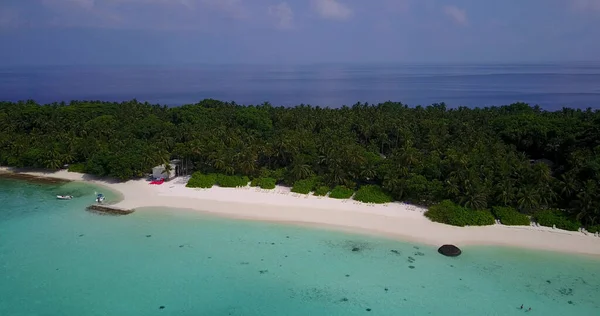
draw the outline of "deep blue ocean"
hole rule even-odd
[[[479,107],[524,102],[551,110],[559,109],[564,106],[576,108],[600,108],[600,62],[596,63],[540,64],[326,64],[304,65],[200,65],[178,66],[68,66],[0,68],[0,99],[14,101],[32,99],[42,103],[76,100],[124,101],[134,99],[173,106],[194,103],[207,97],[242,104],[257,104],[267,101],[275,105],[290,106],[304,104],[335,107],[354,104],[359,101],[373,103],[388,101],[399,101],[412,106],[443,102],[452,107],[462,106]]]

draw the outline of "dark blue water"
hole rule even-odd
[[[275,105],[291,105],[306,104],[337,107],[343,105],[351,105],[359,101],[373,103],[390,100],[412,105],[427,105],[438,102],[445,102],[450,106],[480,106],[502,105],[518,102],[537,104],[548,110],[559,109],[564,106],[579,108],[600,108],[600,63],[571,63],[567,64],[471,64],[419,64],[412,65],[390,64],[335,64],[280,66],[272,65],[116,66],[4,68],[0,69],[0,99],[13,101],[31,99],[42,103],[87,99],[113,101],[123,101],[135,98],[141,101],[171,105],[193,103],[206,98],[211,98],[243,104],[257,104],[268,101]]]

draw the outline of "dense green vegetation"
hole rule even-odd
[[[295,181],[292,188],[291,189],[292,192],[297,193],[304,194],[308,194],[315,188],[317,181],[315,178],[311,178],[307,179],[302,179]]]
[[[552,209],[539,211],[535,214],[535,218],[539,225],[544,226],[551,227],[555,226],[558,228],[571,231],[577,231],[581,227],[580,223],[574,220],[569,218],[565,212],[558,210]]]
[[[209,174],[207,175],[200,172],[194,172],[188,181],[187,186],[186,184],[187,187],[196,188],[209,188],[213,187],[216,183],[217,182],[217,178],[215,174]]]
[[[329,192],[330,191],[329,187],[325,186],[320,186],[316,188],[313,194],[316,196],[326,196]]]
[[[333,188],[329,195],[330,198],[341,199],[346,199],[350,198],[354,194],[353,190],[342,185],[337,185],[337,186]]]
[[[393,198],[389,194],[382,190],[380,186],[374,185],[366,185],[361,187],[355,194],[354,199],[355,200],[366,203],[375,203],[380,204],[392,202]]]
[[[456,204],[449,200],[446,200],[432,206],[425,212],[425,216],[435,222],[445,223],[456,226],[479,226],[492,225],[496,222],[494,216],[487,210],[473,210]]]
[[[248,185],[250,181],[247,176],[242,176],[219,174],[212,173],[208,174],[204,174],[201,172],[194,172],[190,178],[186,186],[194,188],[210,188],[215,185],[222,187],[234,188],[237,187],[244,187]]]
[[[250,182],[250,180],[248,176],[225,175],[226,174],[217,174],[216,177],[216,184],[221,187],[235,188],[236,187],[243,187],[247,186]]]
[[[519,212],[515,209],[511,207],[502,207],[496,206],[492,208],[492,212],[495,217],[500,220],[503,225],[528,226],[532,223],[529,217]]]
[[[449,109],[443,104],[411,108],[399,103],[388,102],[373,106],[362,104],[334,109],[301,105],[293,108],[275,107],[267,103],[256,106],[242,106],[213,100],[172,108],[134,101],[120,103],[84,101],[40,106],[32,101],[14,103],[0,101],[0,164],[18,167],[38,167],[56,169],[68,163],[76,170],[96,175],[126,179],[143,176],[153,167],[175,157],[190,162],[193,169],[201,173],[273,178],[279,183],[296,187],[297,192],[307,193],[323,186],[331,188],[342,185],[355,192],[365,185],[378,185],[396,200],[429,206],[447,199],[469,211],[511,206],[523,215],[545,214],[543,210],[560,209],[563,218],[589,227],[600,224],[600,111],[565,109],[551,112],[519,103],[508,106],[470,109],[464,107]],[[300,185],[298,181],[316,178],[320,180]],[[545,215],[535,217],[544,222]]]
[[[276,186],[276,181],[274,178],[262,177],[252,179],[251,186],[258,187],[259,187],[263,189],[274,189]]]

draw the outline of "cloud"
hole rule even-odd
[[[570,0],[572,6],[575,10],[582,11],[600,11],[600,0]]]
[[[467,26],[468,24],[468,20],[467,16],[466,11],[455,6],[449,5],[450,6],[445,6],[443,9],[444,14],[451,18],[455,23],[463,26]]]
[[[42,3],[50,7],[62,6],[77,7],[89,9],[96,9],[100,7],[106,8],[109,7],[117,7],[120,5],[134,4],[141,5],[161,5],[174,8],[197,9],[212,9],[230,13],[234,15],[240,15],[241,11],[241,0],[41,0]]]
[[[87,27],[133,29],[178,30],[206,31],[209,29],[218,30],[213,26],[217,23],[224,23],[224,20],[248,20],[253,14],[244,4],[244,0],[35,0],[43,5],[46,19],[36,19],[34,23],[41,27]],[[263,17],[265,15],[263,6]]]
[[[0,7],[0,30],[7,28],[17,27],[19,24],[19,15],[17,11],[13,9],[9,8],[4,8]]]
[[[55,6],[71,6],[89,9],[93,8],[95,3],[95,0],[41,0],[42,4],[52,7]]]
[[[294,14],[290,6],[286,2],[282,2],[277,5],[268,7],[268,14],[277,20],[277,26],[282,29],[288,29],[293,27]]]
[[[414,5],[411,0],[385,0],[383,3],[384,9],[388,12],[405,13],[409,11],[412,5]]]
[[[337,0],[312,0],[312,7],[322,18],[334,20],[344,20],[348,19],[352,16],[353,12],[349,7],[342,3]]]

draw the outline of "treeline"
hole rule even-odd
[[[0,164],[21,167],[59,168],[65,164],[73,164],[86,173],[125,179],[142,176],[150,171],[152,167],[172,158],[183,158],[192,163],[195,170],[201,173],[246,176],[251,180],[256,178],[273,179],[278,183],[293,185],[302,179],[315,185],[310,189],[321,191],[341,186],[355,191],[366,185],[376,186],[394,199],[427,206],[446,200],[468,210],[490,210],[494,207],[507,207],[529,215],[545,210],[586,226],[597,225],[600,221],[600,115],[599,111],[567,109],[550,112],[521,103],[501,107],[449,109],[443,104],[411,108],[400,103],[388,102],[376,105],[360,104],[334,109],[301,105],[293,108],[275,107],[267,103],[256,106],[244,106],[212,100],[173,108],[134,101],[128,102],[73,101],[68,104],[39,105],[34,102],[0,102]]]

